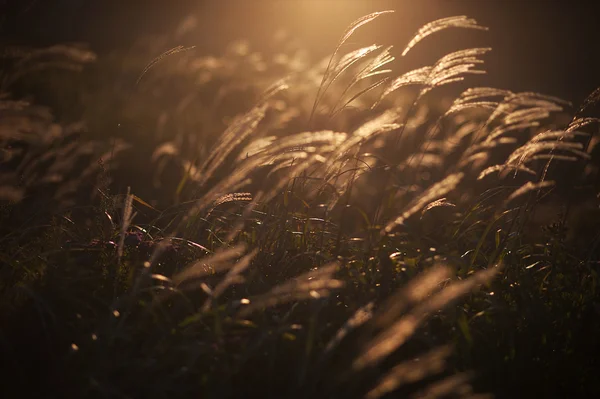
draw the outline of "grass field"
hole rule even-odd
[[[310,51],[282,33],[260,51],[244,40],[232,44],[217,55],[200,54],[194,47],[165,47],[190,28],[189,21],[168,37],[141,41],[128,52],[99,57],[83,44],[59,44],[46,48],[4,48],[0,73],[0,344],[4,367],[1,397],[200,398],[293,398],[594,397],[599,394],[600,304],[597,284],[600,267],[600,198],[599,89],[579,105],[541,93],[521,92],[469,84],[471,78],[484,83],[486,47],[453,49],[433,64],[410,70],[387,69],[393,60],[402,61],[417,46],[435,46],[436,37],[462,29],[475,36],[488,28],[463,15],[429,22],[399,51],[385,43],[354,46],[365,25],[376,26],[391,10],[366,15],[350,24],[327,59],[312,61]]]

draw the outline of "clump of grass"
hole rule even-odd
[[[493,377],[499,370],[507,375],[509,389],[530,383],[541,396],[554,389],[551,381],[571,365],[585,365],[582,383],[570,391],[587,394],[597,388],[591,374],[598,366],[587,357],[599,324],[587,323],[598,302],[596,284],[599,238],[580,233],[575,238],[591,242],[584,252],[567,240],[565,230],[572,219],[562,215],[540,234],[536,219],[546,206],[557,213],[575,198],[562,194],[564,165],[586,165],[590,159],[591,129],[599,120],[584,113],[599,97],[594,93],[566,124],[557,117],[570,110],[570,103],[550,96],[483,87],[467,88],[445,107],[436,90],[483,72],[481,57],[491,49],[477,48],[451,52],[434,63],[388,79],[391,70],[380,69],[394,59],[392,47],[376,44],[339,54],[360,27],[390,12],[380,12],[358,19],[348,27],[331,56],[311,68],[297,48],[270,60],[241,42],[222,57],[201,57],[179,45],[145,66],[135,86],[146,102],[126,91],[119,132],[144,159],[138,171],[131,174],[122,143],[114,138],[64,142],[66,129],[22,100],[0,100],[0,113],[15,113],[14,123],[0,124],[9,172],[2,175],[3,221],[13,212],[35,208],[21,197],[49,201],[29,191],[49,179],[58,184],[56,199],[76,189],[88,192],[0,237],[6,252],[2,259],[3,339],[18,389],[25,389],[27,378],[47,376],[40,389],[60,396],[161,397],[200,395],[211,397],[384,397],[389,394],[416,397],[474,396],[476,391],[504,393]],[[402,55],[433,33],[452,27],[486,30],[474,20],[460,16],[437,20],[418,30]],[[91,58],[58,46],[42,54],[61,53],[82,64]],[[167,195],[157,202],[147,198],[152,179]],[[172,101],[173,87],[195,87],[181,101]],[[97,156],[99,147],[108,152],[78,169],[76,159]],[[135,113],[149,113],[144,129],[131,122]],[[589,185],[597,175],[580,173],[571,176]],[[14,155],[12,140],[27,141],[27,147]],[[521,375],[520,362],[541,372]],[[110,182],[111,178],[129,183],[126,192]],[[87,115],[93,129],[103,126],[94,123],[93,106]],[[25,330],[38,332],[30,341],[22,337]],[[36,353],[44,353],[42,361],[30,364]],[[164,94],[152,100],[151,89]],[[598,201],[588,191],[586,202]],[[197,94],[206,89],[208,100]]]

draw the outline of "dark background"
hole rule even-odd
[[[597,25],[599,20],[594,1],[573,2],[544,0],[426,0],[422,1],[408,0],[217,0],[0,0],[0,44],[44,45],[68,41],[88,42],[100,55],[115,49],[127,49],[141,34],[158,34],[171,32],[188,15],[197,16],[199,23],[198,35],[187,43],[172,44],[196,45],[201,52],[214,53],[234,39],[248,38],[260,48],[260,43],[271,37],[276,30],[283,27],[306,44],[313,54],[323,56],[330,52],[346,26],[357,17],[376,10],[395,9],[397,13],[385,17],[363,30],[365,38],[385,44],[396,44],[398,53],[418,28],[427,22],[442,17],[465,14],[490,28],[489,32],[450,30],[424,41],[404,60],[406,68],[420,66],[450,51],[473,46],[489,46],[494,49],[486,59],[487,76],[484,84],[519,91],[537,91],[563,97],[577,104],[600,84],[600,44]]]

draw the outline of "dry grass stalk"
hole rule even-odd
[[[489,282],[497,272],[497,266],[477,272],[468,279],[461,281],[454,281],[416,306],[398,320],[390,324],[366,345],[359,356],[353,362],[352,367],[354,371],[359,371],[367,367],[371,367],[376,365],[406,342],[406,341],[427,318],[432,312],[443,308],[460,297],[466,294],[482,284]],[[440,281],[440,277],[450,276],[450,271],[443,267],[435,269],[434,280]],[[388,311],[388,315],[383,316],[380,320],[392,320],[392,315],[397,313]]]
[[[389,233],[397,226],[404,223],[404,221],[425,207],[429,203],[447,194],[456,188],[463,178],[464,177],[464,173],[456,173],[448,176],[441,181],[433,185],[411,202],[403,213],[393,221],[387,224],[384,231],[385,233]]]
[[[432,34],[448,28],[463,28],[483,30],[488,30],[488,28],[477,24],[477,20],[463,16],[454,16],[436,20],[426,24],[417,31],[416,35],[411,40],[404,50],[401,56],[406,56],[409,51],[418,43]]]

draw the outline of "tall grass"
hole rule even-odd
[[[446,102],[438,89],[484,73],[482,59],[490,48],[454,50],[431,65],[402,73],[383,68],[394,59],[392,46],[374,44],[346,52],[349,37],[360,34],[361,27],[390,12],[379,12],[360,18],[348,27],[331,56],[313,66],[297,46],[268,57],[239,42],[220,57],[199,55],[181,45],[165,52],[154,47],[132,90],[122,94],[107,126],[94,113],[105,113],[105,92],[92,92],[85,115],[91,132],[69,142],[71,128],[52,121],[50,113],[6,94],[0,101],[0,129],[4,151],[2,180],[3,220],[13,228],[2,233],[2,342],[5,361],[12,367],[10,390],[36,390],[27,382],[37,378],[41,395],[67,397],[165,397],[199,395],[210,397],[444,397],[479,397],[488,392],[509,396],[517,386],[535,387],[537,396],[562,388],[554,379],[560,376],[573,395],[598,392],[592,373],[599,367],[588,355],[599,326],[594,320],[600,236],[577,230],[564,205],[597,206],[597,169],[592,168],[592,130],[599,120],[586,114],[598,100],[596,92],[575,113],[568,102],[542,94],[481,87],[467,88]],[[427,37],[447,28],[487,29],[464,15],[437,20],[418,30],[401,55],[406,56]],[[15,66],[32,62],[38,55],[66,57],[73,69],[95,58],[78,47],[57,46],[21,56]],[[25,72],[16,67],[3,74],[4,91]],[[575,179],[583,189],[578,197],[565,194]],[[525,364],[540,371],[521,375],[520,362]],[[573,364],[585,370],[578,377],[567,374]],[[493,379],[500,372],[508,382],[504,388]],[[109,126],[111,137],[101,134]]]

